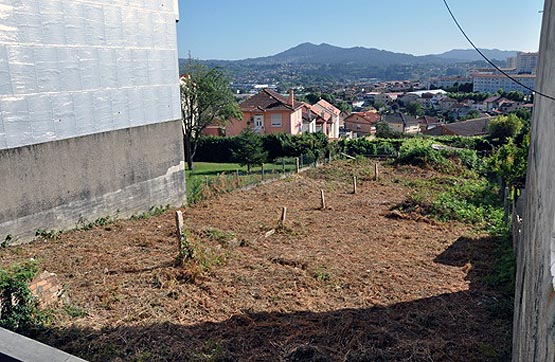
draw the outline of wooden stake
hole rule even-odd
[[[262,181],[264,181],[265,175],[264,163],[262,163],[261,167]]]
[[[238,189],[239,185],[239,170],[236,170],[235,173],[235,180],[236,186]]]
[[[379,170],[378,163],[375,163],[375,175],[374,180],[377,181],[379,180]]]
[[[324,191],[325,190],[321,189],[321,209],[324,210],[326,209],[325,196]]]
[[[357,179],[356,175],[353,175],[353,194],[357,194]]]
[[[285,159],[286,158],[282,158],[282,165],[283,173],[285,176],[286,172]]]
[[[300,162],[298,156],[296,159],[295,157],[296,167],[296,173],[299,173],[300,171]]]
[[[287,212],[287,208],[283,206],[282,211],[280,222],[280,226],[284,226],[285,224]]]
[[[178,255],[181,254],[182,243],[183,239],[183,232],[184,224],[182,211],[178,210],[177,210],[175,215],[176,223],[176,230],[178,242]]]

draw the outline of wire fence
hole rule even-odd
[[[235,190],[279,179],[325,163],[331,162],[332,159],[337,159],[339,156],[318,157],[313,154],[309,153],[294,157],[290,157],[278,158],[273,161],[251,168],[251,172],[248,172],[243,169],[238,169],[234,171],[224,171],[209,175],[199,175],[187,177],[187,200],[189,204],[194,204],[206,199]]]

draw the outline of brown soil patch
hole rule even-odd
[[[32,257],[40,260],[41,268],[57,274],[67,291],[73,305],[86,310],[87,316],[72,316],[61,306],[54,314],[52,326],[38,336],[40,340],[90,360],[253,361],[493,361],[507,358],[510,340],[511,321],[497,316],[490,311],[499,296],[480,281],[493,265],[495,245],[487,238],[468,238],[469,227],[458,223],[443,223],[390,216],[390,206],[401,203],[411,191],[401,182],[409,178],[430,176],[429,172],[413,168],[382,168],[380,181],[374,182],[363,174],[363,167],[347,161],[247,191],[234,192],[184,210],[186,225],[196,246],[196,260],[180,268],[173,267],[177,246],[173,211],[147,220],[118,222],[107,227],[64,234],[59,240],[38,242],[1,251],[0,264],[5,265]],[[266,232],[277,227],[282,206],[288,207],[287,225],[266,238]],[[358,195],[352,195],[350,174],[354,171],[360,173]],[[325,190],[328,210],[320,210],[320,188]]]

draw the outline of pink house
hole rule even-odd
[[[226,130],[227,136],[235,136],[248,127],[252,128],[256,132],[262,134],[280,133],[295,134],[303,133],[303,103],[299,102],[295,102],[293,90],[290,91],[289,97],[285,97],[274,91],[266,88],[240,104],[241,109],[244,117],[240,120],[234,120],[227,125]]]
[[[340,110],[328,102],[322,99],[312,106],[312,109],[319,114],[322,118],[326,120],[326,123],[321,130],[331,139],[339,138],[339,131],[341,110]]]

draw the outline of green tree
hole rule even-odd
[[[399,132],[396,131],[391,128],[386,122],[381,121],[376,124],[376,137],[381,138],[396,138],[399,136]]]
[[[425,112],[424,111],[420,103],[412,102],[407,105],[407,111],[412,115],[416,117],[424,115]]]
[[[527,159],[530,141],[530,135],[526,134],[523,138],[523,142],[519,145],[511,138],[508,139],[507,143],[503,145],[492,155],[488,161],[488,163],[493,172],[502,177],[507,183],[509,185],[515,188],[524,188],[527,169]]]
[[[246,128],[237,138],[237,140],[234,151],[232,151],[233,157],[241,166],[247,166],[249,174],[251,171],[252,166],[262,165],[266,160],[268,156],[268,152],[264,151],[263,146],[263,141],[261,137],[255,133],[250,128]]]
[[[196,60],[190,58],[184,68],[186,75],[181,78],[181,100],[182,122],[185,150],[185,157],[189,170],[194,169],[193,161],[202,131],[208,126],[217,122],[224,124],[232,118],[240,119],[242,114],[230,86],[230,79],[220,68],[213,68],[203,64]]]
[[[499,116],[492,120],[489,124],[489,128],[490,138],[493,140],[498,139],[500,144],[505,144],[509,138],[513,138],[518,135],[524,126],[524,122],[518,117],[514,114],[510,114],[507,116]]]

